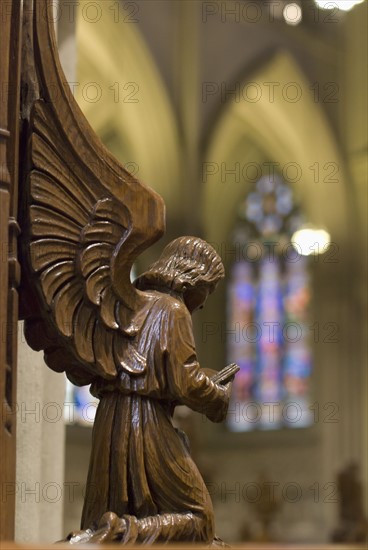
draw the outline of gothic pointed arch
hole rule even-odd
[[[251,75],[240,85],[238,94],[224,108],[207,145],[203,165],[204,199],[204,218],[205,234],[210,241],[218,242],[231,230],[234,210],[246,191],[260,177],[277,168],[291,184],[302,204],[311,223],[326,226],[334,239],[345,242],[348,228],[353,214],[347,210],[348,181],[343,159],[334,135],[321,104],[316,99],[314,92],[299,66],[287,52],[279,51],[255,73]],[[326,208],[333,196],[333,208]],[[221,216],[221,224],[217,223]]]
[[[126,165],[131,172],[144,181],[148,181],[170,206],[170,214],[174,217],[180,207],[176,185],[179,180],[179,140],[175,116],[164,83],[150,51],[146,44],[137,24],[139,16],[134,10],[139,8],[132,3],[125,4],[101,2],[92,9],[86,11],[81,3],[78,14],[77,27],[77,43],[78,51],[76,97],[82,110],[94,129],[115,156]]]

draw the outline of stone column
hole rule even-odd
[[[177,85],[176,90],[179,119],[182,132],[182,154],[181,158],[182,174],[181,187],[182,191],[183,217],[181,221],[187,234],[201,235],[201,197],[199,157],[199,105],[200,99],[198,94],[199,86],[199,33],[200,27],[199,23],[201,15],[199,3],[191,0],[183,0],[175,5],[178,42],[177,43],[176,81]]]
[[[368,217],[366,195],[366,185],[368,162],[367,140],[368,136],[367,123],[367,73],[366,68],[368,61],[367,47],[368,33],[367,23],[368,19],[368,2],[363,2],[347,14],[342,59],[342,69],[344,73],[344,100],[341,111],[341,124],[351,181],[351,187],[355,201],[355,216],[357,220],[358,230],[352,246],[355,262],[349,275],[349,281],[352,291],[351,310],[352,308],[351,324],[354,335],[354,348],[350,351],[356,361],[348,366],[351,391],[351,402],[353,406],[351,422],[352,438],[351,444],[353,457],[359,464],[361,477],[365,486],[365,492],[367,496],[368,484],[368,397],[367,387],[368,379],[366,339],[368,330],[367,319],[367,287],[366,283],[367,261],[367,225]],[[366,514],[368,505],[366,501]]]
[[[341,31],[341,46],[339,92],[340,139],[345,154],[347,174],[346,207],[349,218],[349,235],[339,253],[339,262],[336,266],[336,274],[332,273],[326,287],[329,294],[336,283],[341,289],[329,303],[324,295],[319,298],[325,303],[326,320],[337,320],[339,327],[338,346],[330,346],[330,352],[325,354],[321,375],[323,394],[322,403],[335,402],[338,407],[335,417],[339,420],[334,424],[324,416],[321,432],[322,442],[322,461],[325,480],[335,482],[338,471],[354,462],[359,466],[360,477],[367,495],[368,471],[368,440],[367,436],[368,408],[366,347],[367,321],[367,295],[366,288],[367,246],[366,241],[367,225],[366,184],[367,160],[367,75],[364,69],[367,64],[367,16],[368,4],[365,2],[346,14]],[[338,526],[338,506],[325,505],[330,534],[332,528]],[[340,496],[336,493],[334,499]]]
[[[44,363],[42,353],[31,350],[24,340],[22,323],[20,326],[18,354],[17,423],[17,488],[15,537],[17,542],[54,542],[62,537],[64,460],[64,433],[63,406],[65,391],[65,380],[63,375],[57,374],[48,369]]]

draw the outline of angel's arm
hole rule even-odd
[[[195,347],[190,316],[181,311],[176,313],[173,317],[167,337],[169,342],[166,353],[166,370],[168,383],[171,394],[179,403],[187,406],[193,410],[203,413],[211,420],[215,422],[220,422],[225,418],[229,402],[230,392],[230,387],[217,384],[211,381],[199,364],[196,355]]]

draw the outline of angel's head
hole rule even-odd
[[[220,279],[224,278],[224,269],[221,259],[213,247],[203,240],[196,237],[181,237],[172,241],[166,246],[159,259],[151,265],[147,271],[137,279],[136,286],[143,290],[155,288],[160,289],[166,289],[182,295],[188,309],[192,312],[201,307],[210,293],[214,291]]]

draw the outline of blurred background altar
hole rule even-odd
[[[176,419],[189,435],[194,455],[214,502],[217,533],[228,542],[321,543],[362,539],[366,527],[367,451],[366,281],[367,275],[367,1],[280,0],[198,1],[187,0],[55,1],[55,17],[61,60],[70,86],[83,112],[108,149],[138,177],[162,195],[167,207],[167,233],[163,239],[139,259],[134,272],[141,273],[169,240],[183,234],[198,235],[210,242],[222,256],[228,276],[194,321],[197,350],[202,365],[217,369],[234,360],[240,367],[227,422],[220,426],[210,424],[198,415],[179,408]],[[54,540],[79,526],[95,406],[87,388],[77,390],[43,366],[42,355],[30,351],[20,337],[18,445],[17,540]]]

